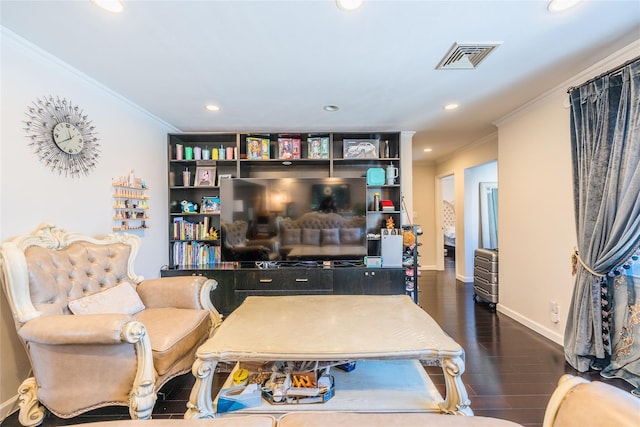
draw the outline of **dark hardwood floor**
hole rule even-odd
[[[473,302],[473,284],[456,281],[452,258],[445,258],[445,272],[423,271],[419,281],[419,303],[466,351],[466,368],[462,378],[468,392],[475,415],[493,417],[510,420],[526,426],[541,426],[546,405],[561,376],[566,373],[582,376],[593,381],[603,381],[629,391],[634,387],[621,380],[605,380],[596,372],[580,374],[565,362],[563,348],[503,314],[491,312],[487,304]],[[425,367],[440,392],[444,395],[444,378],[440,367]]]
[[[486,304],[473,302],[473,285],[456,282],[452,258],[447,258],[445,272],[423,271],[419,279],[419,303],[442,327],[451,336],[462,345],[466,353],[466,370],[462,377],[471,401],[471,407],[477,415],[506,419],[528,426],[541,426],[546,404],[560,377],[565,373],[577,374],[564,360],[562,347],[541,336],[502,314],[491,312]],[[182,418],[193,382],[191,373],[173,380],[162,389],[153,412],[153,418]],[[128,410],[123,407],[111,407],[93,411],[69,420],[61,419],[48,414],[42,426],[49,427],[128,418]],[[440,367],[425,367],[440,392],[444,396],[444,382]],[[2,422],[3,427],[19,426],[16,412]],[[609,383],[629,391],[633,388],[622,380],[605,380]],[[595,372],[581,375],[591,380],[605,381]],[[214,389],[218,390],[225,375],[217,375],[214,380]]]

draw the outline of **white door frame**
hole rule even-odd
[[[449,177],[453,177],[455,183],[455,173],[451,172],[436,176],[435,183],[436,187],[434,192],[435,196],[434,204],[435,210],[435,229],[436,233],[435,240],[436,247],[435,249],[436,261],[435,259],[436,270],[440,271],[444,271],[444,232],[443,205],[442,182],[443,179]]]

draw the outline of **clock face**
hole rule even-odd
[[[87,175],[96,167],[99,156],[99,146],[94,126],[80,107],[63,98],[50,96],[35,100],[27,109],[26,114],[28,118],[24,123],[29,143],[38,159],[52,171],[65,176],[78,177],[82,174]]]
[[[63,151],[68,154],[77,154],[81,152],[84,145],[84,139],[77,127],[69,123],[63,122],[56,125],[53,130],[53,139],[56,145]]]

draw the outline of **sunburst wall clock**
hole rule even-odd
[[[49,96],[34,101],[32,106],[28,107],[27,114],[29,118],[25,123],[30,145],[41,162],[60,175],[78,177],[82,174],[87,175],[95,168],[99,154],[99,146],[94,127],[84,114],[82,109],[63,98]]]

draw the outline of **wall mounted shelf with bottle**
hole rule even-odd
[[[112,186],[114,190],[113,197],[114,203],[113,207],[114,211],[113,221],[114,221],[113,231],[122,231],[143,230],[149,228],[148,223],[148,209],[147,202],[150,198],[147,194],[148,189],[143,179],[134,177],[133,171],[131,171],[128,176],[112,180]]]

